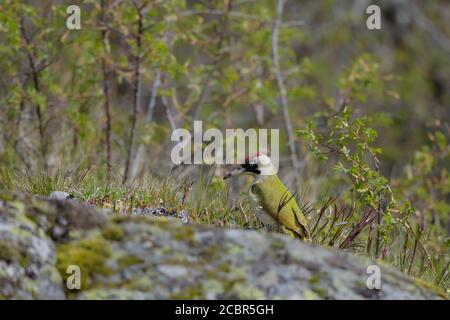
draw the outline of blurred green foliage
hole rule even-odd
[[[366,28],[365,2],[328,0],[286,1],[279,37],[280,67],[286,89],[290,120],[299,134],[295,141],[301,162],[300,186],[294,184],[272,53],[272,40],[276,1],[211,0],[123,1],[91,0],[80,3],[82,30],[67,30],[66,23],[68,1],[31,1],[3,0],[0,6],[0,187],[47,194],[56,189],[69,191],[78,197],[102,205],[123,208],[117,202],[126,202],[126,210],[135,205],[153,205],[161,198],[173,208],[190,210],[195,221],[226,226],[257,227],[258,223],[249,211],[244,190],[250,181],[236,181],[227,186],[219,179],[225,168],[183,166],[170,174],[171,131],[179,127],[191,129],[195,118],[204,121],[204,127],[229,128],[281,128],[281,179],[301,194],[304,209],[312,208],[308,216],[317,231],[315,242],[352,250],[389,261],[405,272],[428,279],[448,290],[449,275],[450,131],[450,49],[449,2],[444,0],[415,2],[400,0],[382,2],[382,31],[371,31]],[[129,176],[122,185],[128,151],[131,156]],[[373,212],[377,218],[367,223]]]

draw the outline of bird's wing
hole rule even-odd
[[[309,239],[310,235],[309,230],[306,219],[301,212],[294,198],[292,198],[281,211],[279,214],[280,218],[279,222],[296,237],[302,239]]]
[[[278,226],[282,227],[287,231],[294,236],[302,239],[309,238],[309,232],[306,219],[301,212],[296,202],[295,198],[276,176],[270,177],[269,183],[260,184],[256,184],[251,188],[261,196],[265,198],[262,202],[263,209],[272,216]]]
[[[297,232],[295,233],[299,234],[302,239],[308,239],[310,238],[310,234],[308,225],[305,218],[303,214],[299,212],[296,212],[293,208],[293,212],[296,222]]]

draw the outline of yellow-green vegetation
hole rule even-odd
[[[124,233],[120,226],[117,225],[112,223],[108,223],[102,230],[102,234],[105,239],[116,241],[120,241],[124,235]]]
[[[414,278],[414,281],[421,287],[426,288],[432,290],[437,293],[442,297],[442,299],[450,300],[450,295],[449,293],[444,291],[442,287],[439,287],[435,285],[434,284],[419,278]]]
[[[38,222],[22,219],[10,202],[2,204],[5,223],[0,241],[0,261],[9,265],[8,271],[0,270],[0,281],[6,285],[0,288],[0,295],[8,299],[17,298],[122,299],[126,298],[143,299],[171,298],[176,299],[219,298],[247,299],[288,298],[334,299],[342,297],[377,298],[366,287],[361,275],[366,265],[375,261],[318,247],[276,234],[269,234],[239,230],[222,230],[200,225],[187,225],[167,218],[143,216],[136,217],[109,213],[106,222],[96,227],[88,224],[73,227],[67,236],[51,238],[53,233],[39,232]],[[401,296],[439,298],[434,285],[415,280],[378,261],[378,265],[383,268],[384,296],[390,298]],[[60,212],[68,212],[65,206],[70,207],[74,216],[80,216],[88,211],[87,218],[105,214],[97,210],[86,211],[89,207],[79,202],[67,201],[61,202],[23,194],[16,194],[14,204],[22,203],[26,213],[35,215],[37,221]],[[65,282],[70,283],[68,266],[78,266],[81,270],[81,290],[66,288]],[[50,211],[34,212],[34,205],[26,205],[39,200],[48,203]],[[32,274],[22,274],[27,267],[37,271]],[[10,291],[11,285],[18,290]],[[43,281],[49,285],[43,287]],[[285,290],[289,282],[289,290]],[[445,298],[445,294],[438,293]]]
[[[136,265],[142,263],[142,261],[139,257],[132,255],[126,255],[118,259],[119,268],[124,269],[130,266]]]
[[[259,229],[262,225],[250,209],[247,192],[251,180],[224,182],[222,178],[227,168],[221,165],[175,165],[171,159],[173,129],[182,128],[193,132],[193,122],[201,119],[204,128],[280,129],[280,179],[297,198],[297,202],[309,225],[313,243],[381,260],[406,274],[432,283],[450,293],[450,120],[448,0],[414,1],[414,5],[404,5],[407,1],[378,1],[383,13],[383,32],[367,31],[360,2],[331,0],[301,1],[199,1],[176,0],[154,1],[102,1],[98,6],[86,1],[81,4],[83,32],[69,32],[61,23],[66,17],[64,1],[48,0],[47,7],[37,0],[2,0],[0,7],[0,189],[47,195],[56,190],[70,193],[76,199],[112,211],[119,216],[96,237],[88,240],[117,245],[125,236],[121,225],[136,209],[161,208],[174,219],[182,212],[187,214],[191,223],[212,225],[223,228]],[[75,243],[58,244],[59,265],[80,259],[93,280],[100,271],[107,252],[83,246],[85,239]],[[65,216],[56,215],[36,220],[37,215],[25,215],[22,204],[13,204],[25,224],[31,219],[38,225],[48,224],[50,229],[40,230],[55,241],[66,240]],[[2,245],[0,256],[25,262],[24,258]],[[31,211],[45,214],[47,203],[29,203]],[[195,239],[187,228],[177,232],[177,238]],[[272,249],[282,249],[283,243],[271,242]],[[52,223],[59,221],[64,228],[51,229]],[[150,217],[144,216],[134,220],[144,223]],[[309,292],[309,297],[319,296],[317,292]],[[204,150],[206,143],[195,146]],[[282,13],[275,4],[282,4]]]
[[[212,189],[207,189],[203,180],[189,186],[189,192],[186,182],[179,182],[173,177],[162,179],[147,177],[140,186],[118,186],[112,185],[108,189],[98,189],[94,194],[88,181],[81,181],[76,187],[77,193],[83,195],[79,200],[86,200],[101,208],[111,209],[118,213],[112,217],[111,222],[102,228],[101,237],[110,241],[121,241],[125,234],[120,224],[130,221],[153,224],[167,225],[167,217],[129,216],[133,207],[167,207],[175,213],[180,209],[189,213],[189,221],[194,223],[211,224],[222,227],[260,229],[260,224],[249,207],[246,194],[242,194],[236,203],[230,207],[222,185],[217,185]],[[445,291],[448,287],[448,256],[445,252],[448,242],[441,243],[429,235],[418,242],[412,237],[408,238],[402,229],[387,234],[387,245],[391,245],[391,256],[375,256],[376,237],[376,228],[369,226],[377,224],[375,219],[359,228],[361,221],[369,217],[363,214],[360,218],[357,209],[346,204],[347,199],[343,197],[339,199],[328,199],[307,205],[302,199],[298,199],[301,208],[307,215],[314,243],[326,246],[330,246],[377,258],[415,277],[433,283]],[[175,230],[175,238],[185,241],[194,241],[193,236],[194,231],[189,225],[184,228]],[[283,242],[273,240],[270,245],[278,251],[284,246]],[[45,212],[46,208],[34,204],[33,209]],[[220,196],[222,207],[218,210],[218,200]],[[129,262],[125,257],[124,264],[133,263],[133,258]],[[164,186],[159,194],[156,186]],[[367,245],[371,245],[371,251],[367,252]],[[380,239],[378,246],[384,244]],[[216,254],[212,248],[211,254]],[[403,242],[398,240],[404,238]],[[427,255],[432,259],[428,260]]]
[[[178,240],[191,241],[193,240],[193,236],[195,232],[194,228],[190,226],[186,226],[185,228],[176,229],[174,235],[175,239]]]
[[[81,289],[85,289],[88,288],[94,284],[96,275],[108,275],[111,270],[107,267],[106,262],[111,253],[110,245],[105,239],[98,237],[92,237],[65,244],[61,244],[57,246],[57,268],[65,282],[68,278],[67,269],[70,265],[76,265],[80,267],[81,275]]]
[[[179,291],[172,294],[171,299],[183,300],[204,299],[205,293],[202,284],[197,284],[195,285],[189,286],[189,288],[182,290]]]
[[[5,241],[1,243],[0,244],[0,260],[3,260],[7,262],[17,262],[22,266],[26,267],[28,260],[26,256],[27,255],[22,254],[20,249],[16,246],[11,243],[5,242]]]

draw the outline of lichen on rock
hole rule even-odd
[[[65,298],[61,277],[55,266],[56,262],[55,246],[51,239],[27,215],[26,206],[21,203],[16,202],[10,197],[4,196],[0,198],[0,299],[61,299]]]
[[[0,298],[7,299],[245,299],[437,299],[446,297],[430,285],[421,283],[383,264],[366,258],[305,243],[280,234],[246,230],[220,229],[202,225],[184,224],[174,218],[144,216],[127,216],[99,211],[91,206],[71,200],[57,200],[21,194],[0,193]],[[368,290],[365,284],[367,278],[366,267],[378,263],[382,272],[382,290]],[[79,265],[81,273],[81,290],[68,290],[64,284],[68,276],[66,272],[68,265]],[[56,226],[62,228],[62,232],[55,234]]]

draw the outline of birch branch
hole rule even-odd
[[[279,31],[282,24],[282,20],[284,5],[284,0],[277,0],[276,17],[273,29],[272,38],[273,62],[275,72],[279,90],[282,112],[287,134],[290,153],[291,163],[293,168],[295,183],[296,188],[300,182],[299,164],[293,132],[293,128],[289,115],[287,95],[282,72],[280,67],[279,58],[279,49],[278,45]]]
[[[26,53],[33,82],[34,89],[37,94],[41,92],[39,77],[39,73],[37,67],[38,63],[34,47],[31,40],[28,36],[25,29],[24,19],[22,17],[20,20],[20,31],[23,38],[27,47]],[[40,141],[40,150],[43,163],[46,172],[48,168],[47,163],[47,147],[45,139],[45,130],[43,122],[43,116],[40,103],[36,102],[35,109],[38,120],[38,124]]]
[[[133,1],[138,17],[137,25],[138,23],[136,38],[137,52],[135,55],[134,84],[134,94],[133,107],[132,120],[127,152],[126,161],[122,183],[126,183],[128,179],[129,175],[130,168],[133,149],[135,141],[136,130],[137,126],[138,118],[140,111],[140,103],[141,81],[141,63],[143,28],[143,20],[144,18],[142,9],[145,7],[142,4],[141,6],[135,1]]]
[[[157,70],[152,85],[149,101],[147,107],[145,118],[145,128],[153,121],[153,116],[156,105],[156,101],[158,94],[158,90],[161,84],[161,70]],[[131,165],[130,174],[130,180],[134,179],[140,167],[142,158],[145,151],[145,145],[139,143],[138,149]]]
[[[106,17],[106,10],[108,10],[107,5],[105,1],[101,1],[101,21],[104,25],[101,32],[102,36],[102,42],[104,54],[101,58],[102,80],[102,87],[104,99],[104,104],[103,104],[106,121],[104,130],[105,134],[106,154],[106,170],[107,184],[109,185],[111,181],[112,171],[112,159],[111,136],[111,122],[110,99],[109,91],[110,91],[108,80],[109,70],[106,60],[106,55],[110,52],[108,51],[109,43],[109,31],[107,26]]]

